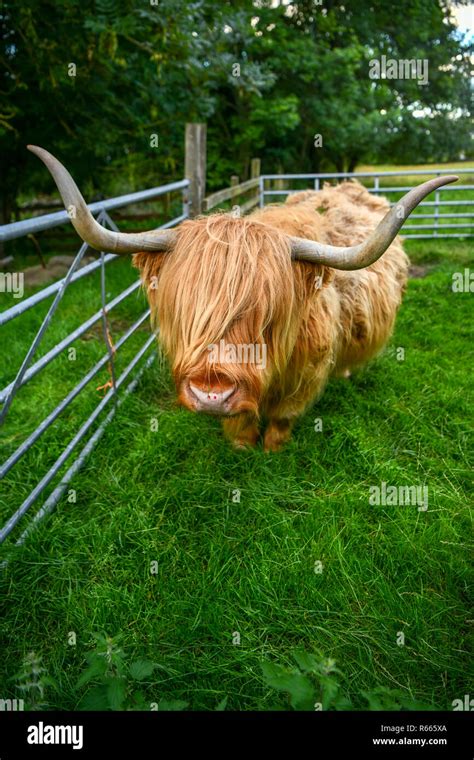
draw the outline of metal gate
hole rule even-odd
[[[89,247],[85,242],[79,249],[65,277],[0,313],[0,328],[14,319],[21,330],[21,316],[44,300],[52,298],[52,302],[33,341],[12,381],[0,391],[0,425],[11,411],[17,392],[55,359],[96,324],[101,322],[105,353],[78,381],[74,386],[0,466],[0,479],[4,478],[87,386],[100,370],[108,365],[111,370],[111,387],[65,446],[60,455],[6,522],[0,530],[0,544],[6,539],[34,504],[41,498],[51,482],[76,453],[75,458],[16,541],[17,545],[22,544],[30,530],[52,510],[64,494],[68,485],[98,442],[126,396],[133,391],[142,373],[155,359],[157,353],[152,349],[156,336],[150,335],[117,378],[114,355],[148,318],[150,313],[149,308],[130,326],[112,346],[107,329],[107,315],[119,304],[136,292],[140,286],[139,279],[107,303],[106,298],[106,267],[120,256],[101,253],[98,260],[78,268]],[[37,350],[67,289],[79,280],[99,271],[100,275],[101,308],[34,362]],[[163,229],[177,225],[189,216],[187,193],[190,181],[184,180],[91,204],[89,208],[99,223],[114,230],[119,229],[108,213],[132,204],[150,201],[165,194],[179,191],[182,195],[182,213],[159,227]],[[0,227],[0,242],[8,241],[62,225],[70,221],[67,212],[61,211]]]

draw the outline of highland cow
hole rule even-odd
[[[293,423],[321,395],[330,377],[347,376],[382,350],[391,335],[407,281],[409,263],[397,234],[407,216],[429,192],[458,178],[451,176],[439,177],[414,188],[391,209],[386,199],[374,197],[360,183],[352,181],[317,191],[295,193],[283,204],[269,206],[241,219],[223,212],[185,221],[176,230],[124,233],[106,230],[94,220],[70,175],[57,160],[41,148],[31,147],[51,171],[67,208],[73,206],[72,222],[82,238],[94,248],[119,253],[134,253],[134,264],[140,271],[150,304],[153,325],[171,365],[180,403],[190,410],[222,416],[225,435],[237,447],[255,446],[264,425],[264,450],[278,450],[290,437]],[[265,355],[265,362],[254,360]]]

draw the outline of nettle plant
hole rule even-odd
[[[93,634],[97,646],[86,655],[87,666],[77,682],[78,689],[88,685],[88,689],[78,704],[78,710],[184,710],[189,703],[179,700],[161,700],[157,702],[147,700],[139,685],[152,676],[155,669],[161,669],[167,672],[165,667],[149,660],[141,659],[129,661],[128,656],[120,646],[120,637],[111,637],[104,634]]]
[[[56,690],[56,683],[47,673],[46,669],[43,665],[41,656],[39,656],[34,652],[30,652],[24,657],[21,669],[14,677],[16,683],[16,687],[19,692],[24,703],[24,709],[32,711],[47,709],[48,704],[45,695],[48,686]]]
[[[336,665],[335,660],[295,650],[291,655],[297,665],[289,667],[276,663],[267,662],[262,665],[263,677],[267,686],[287,695],[287,702],[274,705],[272,709],[283,710],[290,708],[300,711],[343,710],[399,711],[404,710],[432,710],[436,708],[416,702],[407,694],[400,690],[380,686],[368,691],[362,690],[354,696],[354,700],[344,692],[341,683],[343,675]]]

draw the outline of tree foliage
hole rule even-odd
[[[360,161],[418,162],[456,159],[469,151],[470,48],[461,41],[450,16],[448,0],[401,0],[394,4],[381,0],[305,0],[295,3],[252,0],[192,0],[186,3],[164,0],[4,0],[0,14],[0,166],[2,178],[1,216],[8,220],[19,196],[51,188],[50,179],[24,148],[30,142],[49,148],[66,162],[90,196],[94,190],[108,193],[155,184],[182,175],[184,124],[191,120],[208,122],[209,186],[227,184],[231,173],[247,178],[251,156],[260,155],[266,171],[352,170]],[[372,79],[369,75],[370,61],[382,58],[428,60],[430,81],[424,86],[416,78]]]

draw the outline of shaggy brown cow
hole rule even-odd
[[[186,221],[175,230],[131,234],[110,232],[95,222],[68,172],[50,154],[36,147],[32,149],[46,163],[56,181],[67,208],[73,206],[76,213],[72,221],[82,238],[96,249],[135,254],[134,259],[146,287],[154,326],[160,328],[160,339],[171,364],[180,402],[190,410],[222,415],[225,434],[236,447],[256,445],[262,420],[266,423],[264,449],[277,450],[290,436],[293,423],[320,394],[331,376],[346,376],[379,352],[390,337],[406,283],[409,262],[396,235],[407,215],[431,191],[458,178],[450,176],[431,180],[409,192],[391,211],[386,199],[374,197],[359,182],[347,182],[318,191],[307,191],[291,195],[285,204],[269,206],[243,218],[221,213]]]

